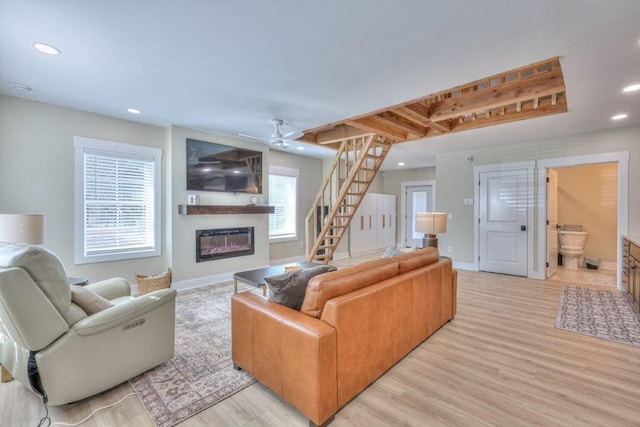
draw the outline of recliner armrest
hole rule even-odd
[[[106,280],[100,281],[87,285],[86,287],[102,297],[108,300],[120,297],[131,295],[131,288],[129,282],[123,278],[112,278]]]
[[[106,309],[80,320],[71,327],[77,334],[82,336],[93,335],[115,327],[118,327],[131,321],[136,320],[145,314],[167,303],[175,303],[176,291],[172,289],[164,289],[140,296],[131,300]]]

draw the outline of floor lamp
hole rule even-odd
[[[447,232],[447,214],[443,212],[418,212],[416,215],[416,220],[415,231],[424,233],[423,242],[423,247],[438,247],[438,240],[436,234]]]
[[[44,235],[44,215],[16,214],[0,214],[0,242],[17,243],[25,243],[38,245],[43,243]]]

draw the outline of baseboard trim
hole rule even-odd
[[[477,266],[473,263],[469,263],[453,261],[453,267],[457,269],[473,271],[478,271]]]
[[[306,261],[306,259],[304,256],[300,255],[301,256],[289,257],[290,258],[274,259],[270,260],[270,265],[278,265],[292,263],[304,261]]]

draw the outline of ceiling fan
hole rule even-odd
[[[280,146],[282,148],[288,148],[290,144],[287,143],[299,138],[305,134],[302,132],[297,130],[283,134],[280,129],[283,124],[283,120],[278,119],[274,119],[270,121],[274,125],[274,130],[269,137],[258,137],[241,133],[237,134],[247,138],[259,140],[268,142],[274,145]]]

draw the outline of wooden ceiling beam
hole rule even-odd
[[[381,120],[375,116],[370,116],[347,122],[348,125],[361,129],[367,132],[375,133],[384,136],[393,140],[406,140],[408,136],[407,132],[390,125],[386,122]]]
[[[388,111],[380,114],[375,117],[393,127],[399,128],[399,129],[408,133],[418,138],[422,138],[426,136],[428,132],[428,128],[409,119],[394,114],[393,112]]]
[[[498,124],[507,123],[566,112],[567,110],[566,97],[563,95],[558,97],[555,104],[549,99],[544,102],[539,102],[537,109],[532,101],[522,105],[519,112],[514,104],[499,114],[490,114],[488,118],[486,114],[480,114],[474,117],[474,119],[466,122],[454,122],[452,132],[456,132],[495,125]]]
[[[373,133],[373,132],[354,127],[346,124],[342,124],[332,129],[321,131],[316,134],[316,144],[326,145],[341,141],[345,139],[359,137]]]
[[[395,143],[454,132],[563,112],[567,112],[565,87],[559,58],[555,57],[458,86],[388,107],[308,130],[299,140],[334,148],[345,139],[373,133]]]
[[[447,119],[452,119],[477,112],[545,96],[559,93],[565,90],[563,77],[560,69],[554,69],[549,71],[534,74],[497,85],[492,86],[476,91],[442,100],[429,105],[431,121],[439,121]]]
[[[419,123],[424,126],[433,128],[434,129],[441,133],[445,133],[451,131],[451,124],[447,119],[440,122],[433,121],[429,118],[430,114],[430,108],[421,103],[414,103],[397,108],[391,111],[396,114],[409,120]]]

